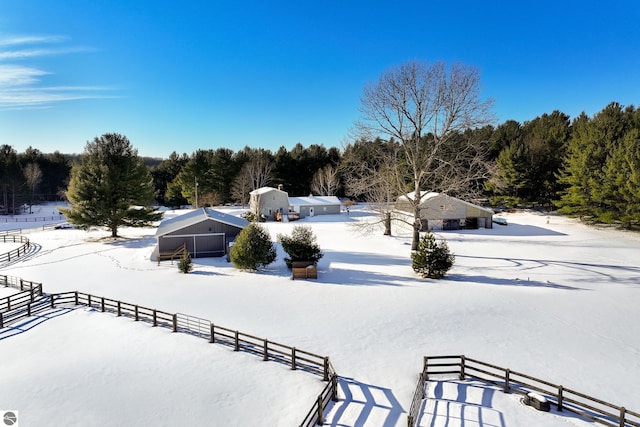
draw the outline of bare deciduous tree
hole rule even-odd
[[[24,175],[27,185],[29,189],[29,213],[33,212],[32,211],[32,206],[35,190],[40,183],[42,179],[42,173],[41,169],[37,163],[31,162],[26,165],[24,169]]]
[[[254,189],[252,184],[252,180],[247,162],[243,166],[232,182],[231,195],[235,201],[240,203],[242,205],[243,209],[248,202],[249,198],[249,193]]]
[[[383,235],[392,235],[391,227],[393,222],[398,220],[402,221],[403,215],[397,215],[395,204],[398,195],[402,194],[398,189],[403,187],[402,182],[404,178],[401,163],[397,157],[398,152],[396,146],[396,151],[381,150],[371,147],[375,150],[377,159],[375,163],[364,162],[351,164],[344,173],[345,185],[348,194],[363,197],[371,209],[377,213],[378,221],[353,223],[364,232],[372,232],[381,223],[384,227]]]
[[[247,171],[253,190],[267,186],[271,183],[274,164],[270,159],[262,157],[258,157],[251,160],[242,167],[247,167]]]
[[[324,196],[330,196],[335,195],[339,187],[340,183],[338,168],[328,163],[326,166],[317,170],[313,177],[311,184],[311,191],[317,195]]]
[[[411,189],[416,196],[410,199],[414,211],[412,249],[417,249],[421,226],[420,203],[425,187],[429,185],[429,191],[443,191],[454,192],[459,195],[466,195],[486,172],[484,149],[471,140],[457,139],[465,130],[483,126],[494,121],[490,111],[492,100],[482,100],[480,96],[480,73],[476,68],[457,63],[447,68],[443,63],[429,64],[413,61],[392,69],[382,74],[378,81],[365,87],[361,100],[362,118],[356,125],[362,136],[368,139],[379,135],[393,138],[399,142],[410,183],[409,189],[404,183],[402,188],[395,188],[404,194]]]

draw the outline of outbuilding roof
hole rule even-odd
[[[490,214],[494,214],[493,210],[450,196],[441,193],[433,192],[423,192],[420,199],[422,204],[431,199],[440,198],[444,198],[449,199],[462,204],[481,210]],[[415,200],[415,192],[410,192],[405,195],[399,196],[397,200]]]
[[[305,197],[289,197],[289,204],[292,206],[305,206],[340,205],[341,201],[335,196],[309,196]]]
[[[215,210],[211,208],[201,208],[166,220],[161,222],[154,236],[162,236],[184,228],[207,220],[211,220],[239,228],[245,228],[249,223],[246,219]]]

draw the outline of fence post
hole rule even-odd
[[[50,308],[54,309],[55,304],[54,297],[55,299],[55,294],[51,294],[50,297]]]
[[[7,302],[7,311],[11,311],[11,298],[9,297],[6,298]]]
[[[92,306],[92,297],[91,299],[92,295],[90,294],[88,294],[88,307],[91,308]]]
[[[211,323],[210,326],[210,343],[215,343],[215,328],[214,323]]]
[[[154,308],[153,313],[153,326],[156,327],[157,325],[157,312]]]
[[[558,392],[557,399],[558,403],[557,406],[557,410],[561,412],[563,409],[563,387],[561,384],[558,388]]]
[[[74,294],[74,299],[75,305],[79,305],[78,300],[78,291],[75,291]]]
[[[423,372],[425,376],[425,380],[428,380],[428,358],[429,357],[425,356],[423,358]]]
[[[331,379],[332,383],[332,401],[336,402],[339,400],[338,397],[338,377],[337,375],[333,375]]]
[[[101,297],[101,312],[105,312],[105,298],[103,297]]]
[[[135,314],[135,321],[138,321],[139,319],[139,314],[138,305],[135,305],[135,310],[134,308]]]
[[[619,426],[621,427],[625,427],[626,411],[625,407],[621,407],[620,410],[620,415]]]
[[[323,417],[323,402],[322,395],[319,395],[318,398],[317,404],[318,408],[318,412],[317,415],[318,419],[316,424],[319,425],[323,425],[324,422]]]
[[[120,317],[121,315],[121,301],[117,301],[117,316]]]
[[[465,373],[465,369],[466,359],[464,355],[463,355],[459,357],[461,358],[460,368],[460,374],[459,379],[461,380],[465,380],[466,376]]]
[[[324,358],[324,368],[323,379],[324,381],[328,381],[329,379],[329,359],[326,355]]]
[[[173,314],[173,332],[177,332],[177,314]]]
[[[510,369],[506,369],[505,372],[505,380],[503,392],[506,393],[510,393]]]
[[[237,331],[235,331],[234,349],[234,351],[239,351],[239,332]]]
[[[296,362],[296,349],[297,348],[293,347],[291,356],[292,362],[291,368],[292,370],[296,370],[297,369]]]
[[[3,325],[3,315],[4,314],[0,313],[0,328],[1,328],[5,327]]]
[[[263,361],[268,361],[268,340],[266,339],[264,340],[263,349]]]
[[[27,317],[31,317],[31,303],[28,303],[27,306]]]
[[[21,277],[20,282],[20,290],[22,291],[24,290],[23,285],[23,280]]]

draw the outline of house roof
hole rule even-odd
[[[493,210],[459,199],[448,195],[435,192],[426,192],[421,194],[421,205],[430,199],[439,198],[437,197],[450,199],[463,204],[486,212],[492,214],[494,214]],[[415,192],[410,192],[405,195],[399,196],[397,200],[415,200]]]
[[[243,228],[250,223],[245,219],[234,215],[227,214],[210,208],[201,208],[169,219],[161,222],[154,236],[162,236],[184,228],[207,220],[210,220],[222,223],[239,228]]]
[[[259,188],[250,192],[249,194],[263,194],[268,193],[272,191],[275,191],[283,193],[286,195],[288,194],[285,191],[281,190],[271,187],[262,187],[260,188]]]
[[[309,196],[307,197],[289,197],[289,204],[292,206],[311,206],[326,205],[324,206],[333,205],[340,205],[341,201],[335,196]]]

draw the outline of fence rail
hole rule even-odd
[[[577,391],[522,373],[461,355],[448,355],[446,356],[430,356],[424,358],[423,370],[421,374],[422,386],[418,386],[414,395],[414,403],[420,397],[420,402],[424,395],[424,382],[428,381],[430,376],[437,375],[457,375],[459,379],[463,380],[469,377],[475,378],[501,387],[505,393],[513,392],[525,395],[532,391],[537,392],[543,396],[560,411],[566,410],[579,415],[594,422],[613,427],[640,427],[640,413],[629,410],[622,406],[612,404]],[[408,418],[408,427],[413,427],[418,420],[420,405],[416,408],[412,405]]]
[[[82,305],[139,321],[170,329],[174,332],[185,333],[206,339],[210,342],[229,346],[235,351],[247,352],[261,357],[265,361],[274,361],[288,366],[293,370],[302,370],[321,377],[327,384],[321,392],[300,426],[322,425],[324,420],[324,413],[332,401],[338,401],[338,376],[328,357],[323,356],[273,341],[217,325],[208,320],[179,313],[172,313],[76,291],[44,295],[28,304],[19,314],[23,318],[36,312],[63,304]],[[15,313],[9,321],[14,321],[20,318]]]
[[[3,254],[0,254],[0,262],[8,262],[14,259],[26,254],[30,246],[29,239],[24,236],[15,234],[4,234],[0,236],[0,243],[22,243],[22,245],[15,249]]]
[[[25,223],[34,222],[57,221],[61,221],[65,219],[65,217],[61,215],[43,216],[27,216],[19,215],[21,216],[9,217],[0,216],[0,221],[5,223],[14,222],[18,223],[21,222]]]
[[[5,275],[0,275],[0,286],[11,287],[18,289],[22,291],[27,290],[38,289],[39,294],[42,295],[42,284],[37,282],[29,281],[16,277]]]
[[[29,302],[34,302],[36,298],[42,295],[41,285],[40,287],[35,287],[4,298],[0,298],[0,314],[19,308]]]

